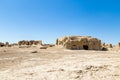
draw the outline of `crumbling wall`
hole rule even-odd
[[[98,38],[93,38],[90,36],[65,36],[67,37],[58,38],[56,41],[56,45],[61,45],[66,48],[69,49],[77,49],[80,50],[78,49],[92,50],[100,50],[101,48],[101,40],[97,39]]]
[[[11,47],[11,43],[10,45],[9,42],[4,42],[6,43],[0,42],[0,47]]]
[[[4,43],[0,42],[0,47],[4,47],[6,45]]]
[[[111,44],[102,43],[101,46],[102,46],[102,50],[113,50],[111,49],[116,48]]]
[[[42,41],[41,40],[37,41],[33,40],[28,41],[27,39],[26,41],[24,40],[20,41],[18,43],[19,46],[24,45],[30,45],[28,46],[35,45],[42,45]]]
[[[89,49],[92,50],[100,50],[101,48],[101,40],[100,40],[96,38],[90,38],[89,41]]]

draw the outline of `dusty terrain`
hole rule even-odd
[[[51,49],[43,50],[36,48],[0,48],[0,80],[120,80],[120,52],[118,51],[92,51],[86,50],[88,51],[82,50],[75,50],[57,49]],[[37,51],[37,53],[34,53],[34,51]]]

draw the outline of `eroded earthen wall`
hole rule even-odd
[[[67,37],[58,38],[56,41],[56,45],[61,45],[66,48],[69,49],[79,49],[77,50],[81,49],[92,50],[100,50],[101,48],[101,40],[97,39],[98,38],[93,38],[90,36],[65,36]]]
[[[19,41],[18,43],[19,47],[21,45],[42,45],[42,41],[41,40],[37,41],[33,40],[28,41],[22,40],[23,41]]]

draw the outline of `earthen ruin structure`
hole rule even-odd
[[[56,45],[60,45],[64,47],[65,48],[70,49],[74,49],[81,50],[79,49],[90,50],[101,50],[101,40],[100,40],[96,38],[94,38],[90,36],[64,36],[66,37],[58,38],[56,41]]]
[[[22,40],[23,41],[19,41],[18,44],[19,46],[24,45],[31,45],[29,46],[34,45],[42,45],[42,41],[40,39],[39,41],[31,40],[30,41]]]

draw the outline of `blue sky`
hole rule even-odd
[[[20,40],[43,40],[44,43],[55,43],[56,38],[63,36],[75,35],[79,35],[86,36],[86,35],[96,37],[107,43],[117,44],[120,40],[120,1],[118,0],[0,0],[0,41],[3,42],[9,41],[10,42],[17,42]]]

